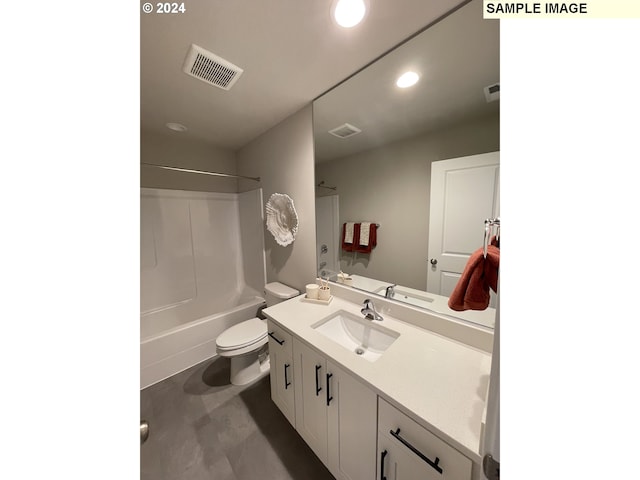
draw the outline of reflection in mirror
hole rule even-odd
[[[318,275],[373,293],[488,327],[493,328],[496,301],[493,291],[490,307],[482,311],[469,310],[457,312],[448,308],[447,301],[471,253],[482,246],[485,219],[499,217],[499,100],[499,22],[482,19],[482,0],[473,0],[402,44],[377,61],[314,101],[314,135],[316,162],[316,206]],[[372,222],[378,224],[376,245],[369,254],[342,249],[343,225],[348,222]],[[406,71],[416,72],[420,78],[414,86],[400,89],[396,85],[397,78]]]

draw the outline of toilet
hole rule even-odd
[[[227,329],[216,338],[216,347],[218,355],[230,358],[230,380],[233,385],[245,385],[269,373],[269,360],[267,353],[268,334],[267,329],[267,321],[256,317],[241,322]],[[299,295],[299,291],[278,282],[273,282],[265,285],[264,292],[267,307],[271,306]]]

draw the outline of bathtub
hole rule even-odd
[[[141,330],[140,361],[141,372],[140,376],[141,384],[141,389],[149,386],[210,358],[216,356],[216,338],[227,328],[249,318],[256,317],[261,307],[266,304],[262,297],[249,293],[230,300],[230,304],[226,305],[222,311],[199,318],[159,332],[149,328]]]

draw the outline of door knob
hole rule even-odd
[[[437,263],[437,259],[433,258],[431,259],[430,260],[431,265],[434,265],[434,267]]]
[[[140,424],[140,428],[141,444],[142,444],[148,439],[149,435],[149,426],[148,422],[143,420]]]

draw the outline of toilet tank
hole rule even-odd
[[[300,294],[301,293],[297,290],[278,282],[273,282],[266,284],[264,290],[265,300],[268,307],[292,298]]]

